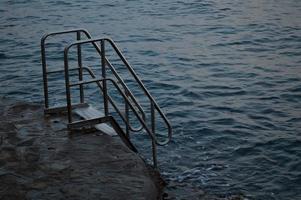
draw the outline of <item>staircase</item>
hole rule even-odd
[[[144,132],[150,137],[152,144],[153,165],[157,169],[157,145],[165,145],[171,140],[172,134],[172,128],[167,118],[126,59],[121,52],[113,40],[106,38],[92,38],[89,32],[84,29],[73,29],[64,31],[48,33],[41,38],[41,52],[43,75],[44,97],[45,108],[44,109],[45,114],[49,114],[67,112],[68,122],[68,129],[71,133],[74,130],[93,127],[109,135],[118,135],[125,144],[134,152],[138,152],[130,139],[131,132]],[[54,39],[59,36],[68,37],[69,39],[70,35],[75,35],[76,41],[64,47],[64,68],[53,70],[49,69],[46,51],[47,44],[46,40],[50,38]],[[123,79],[106,55],[108,46],[113,50],[122,64],[124,68],[139,87],[143,93],[148,102],[148,108],[143,107]],[[66,104],[58,106],[50,106],[49,81],[51,81],[50,76],[54,76],[64,74],[65,82]],[[103,100],[103,110],[97,110],[86,102],[85,93],[85,86],[92,84],[100,89]],[[81,48],[85,46],[91,46],[95,51],[99,57],[99,61],[100,76],[97,76],[91,67],[83,65],[83,61],[88,58],[83,56]],[[123,99],[123,111],[117,104],[110,95],[110,90],[118,91],[119,97]],[[159,118],[164,123],[166,133],[156,133],[157,127],[156,122]],[[70,51],[75,49],[76,53],[76,67],[70,67]],[[75,89],[79,90],[79,103],[72,103],[71,93]],[[121,120],[117,121],[110,113],[116,112]],[[107,78],[107,72],[109,69],[114,78]],[[76,72],[77,81],[71,81],[71,77]],[[134,115],[134,119],[130,119],[129,115],[130,111]],[[83,77],[88,73],[89,79]],[[131,126],[138,123],[140,127]]]

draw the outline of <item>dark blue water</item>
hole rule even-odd
[[[235,0],[163,1],[98,1],[94,0],[54,1],[20,0],[10,1],[0,0],[0,95],[38,102],[42,101],[42,86],[39,41],[44,32],[81,27],[86,28],[95,36],[109,36],[115,40],[153,95],[166,113],[174,128],[174,140],[167,147],[159,149],[159,161],[161,170],[169,185],[167,189],[169,196],[176,196],[180,199],[198,199],[197,191],[201,188],[210,193],[225,196],[229,194],[240,194],[250,199],[301,199],[301,6],[301,2],[297,0],[264,0],[242,1]],[[56,97],[58,101],[63,101],[63,92]],[[137,143],[148,145],[140,141],[145,136],[138,136]],[[53,57],[54,62],[60,63],[58,57]]]

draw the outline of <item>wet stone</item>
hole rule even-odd
[[[25,154],[25,160],[30,163],[31,162],[37,162],[39,160],[40,156],[38,153],[29,152]]]
[[[69,162],[61,162],[57,163],[54,163],[47,165],[47,167],[49,170],[60,171],[64,170],[69,168],[70,166]]]
[[[4,146],[1,148],[0,155],[0,160],[1,160],[9,162],[13,162],[17,160],[17,157],[15,148],[12,146]]]
[[[47,187],[47,183],[45,182],[39,181],[35,181],[37,182],[32,183],[30,187],[33,189],[38,190],[39,190],[43,189]]]
[[[46,118],[44,116],[42,106],[32,106],[22,103],[15,106],[11,103],[5,105],[0,97],[0,109],[5,110],[0,117],[0,124],[5,125],[0,128],[0,135],[3,139],[0,146],[0,199],[48,199],[117,199],[156,199],[160,194],[160,188],[150,175],[148,169],[145,164],[139,156],[127,148],[119,139],[104,135],[100,132],[90,133],[85,134],[81,133],[75,133],[71,135],[66,131],[66,116],[55,116],[54,120],[50,116]]]

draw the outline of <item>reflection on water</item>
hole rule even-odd
[[[116,40],[126,56],[171,120],[175,131],[173,142],[165,148],[159,148],[159,162],[163,173],[170,185],[167,189],[171,196],[186,198],[186,193],[194,188],[202,188],[211,193],[218,194],[241,193],[248,197],[256,199],[301,199],[301,169],[301,140],[300,136],[301,124],[301,72],[300,68],[301,60],[301,2],[295,0],[281,1],[277,0],[231,1],[200,0],[196,1],[137,1],[133,0],[99,2],[95,0],[65,2],[61,1],[4,1],[0,1],[0,27],[1,33],[0,44],[0,70],[1,96],[10,96],[25,100],[42,101],[42,91],[39,41],[42,34],[49,31],[80,27],[86,28],[97,36],[107,35]],[[136,142],[143,146],[148,144],[140,140],[146,136],[136,135]],[[53,64],[62,65],[58,60],[62,55],[57,54],[53,59]],[[63,91],[57,100],[63,100]],[[192,193],[189,198],[199,198]]]

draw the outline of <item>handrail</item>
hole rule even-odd
[[[95,39],[82,40],[80,41],[74,42],[65,47],[64,51],[65,65],[65,66],[68,65],[68,54],[69,50],[71,47],[83,44],[91,43],[93,44],[100,41],[102,42],[105,40],[110,41],[110,43],[119,56],[122,60],[127,66],[129,70],[132,74],[149,99],[153,105],[153,108],[157,108],[156,109],[159,113],[165,122],[167,126],[168,130],[168,137],[165,141],[161,142],[159,142],[156,138],[155,141],[158,145],[164,145],[168,143],[171,140],[172,132],[171,126],[169,122],[164,114],[161,110],[156,102],[152,97],[145,87],[142,82],[138,77],[132,68],[128,63],[120,51],[111,39],[105,38],[97,38]],[[68,74],[68,70],[66,68],[64,72]],[[66,79],[68,78],[68,83],[69,81],[69,79],[67,76]]]
[[[88,39],[91,39],[92,37],[90,33],[85,29],[72,29],[68,30],[55,32],[52,32],[44,35],[41,40],[41,51],[42,57],[43,75],[43,79],[45,80],[47,80],[46,72],[47,71],[46,66],[45,47],[45,42],[48,37],[51,36],[57,35],[70,33],[81,32],[85,34]],[[127,92],[133,96],[132,92],[131,92],[122,79],[116,71],[112,64],[105,58],[106,62],[110,68],[114,75],[122,85]],[[44,91],[45,103],[45,107],[48,108],[48,92],[47,81],[46,82],[46,84],[44,80]],[[143,117],[144,120],[145,118],[145,113],[143,110],[143,109],[137,101],[136,99],[132,99],[137,106],[141,113]],[[101,49],[96,42],[92,42],[92,43],[94,47],[101,56]],[[140,131],[138,130],[132,130],[135,131]]]
[[[85,29],[70,29],[72,30],[68,30],[56,32],[52,32],[44,35],[41,39],[41,53],[43,70],[44,90],[44,96],[45,108],[48,109],[49,105],[48,88],[47,73],[48,75],[47,69],[45,47],[45,42],[47,38],[51,36],[64,34],[71,33],[76,33],[81,32],[85,34],[87,38],[91,39],[92,38],[89,32]],[[143,109],[134,96],[122,79],[116,71],[112,64],[105,58],[107,63],[114,75],[116,77],[132,100],[135,104],[139,110],[144,120],[145,120],[145,113]],[[138,128],[134,129],[128,122],[129,128],[131,131],[136,132],[141,131],[143,127],[142,126]],[[101,54],[101,50],[97,43],[93,41],[93,45],[99,54]],[[82,101],[83,92],[81,90],[80,94],[81,98]],[[82,67],[82,65],[79,69],[80,72]],[[82,64],[80,60],[80,65]],[[80,55],[77,56],[80,57]]]

